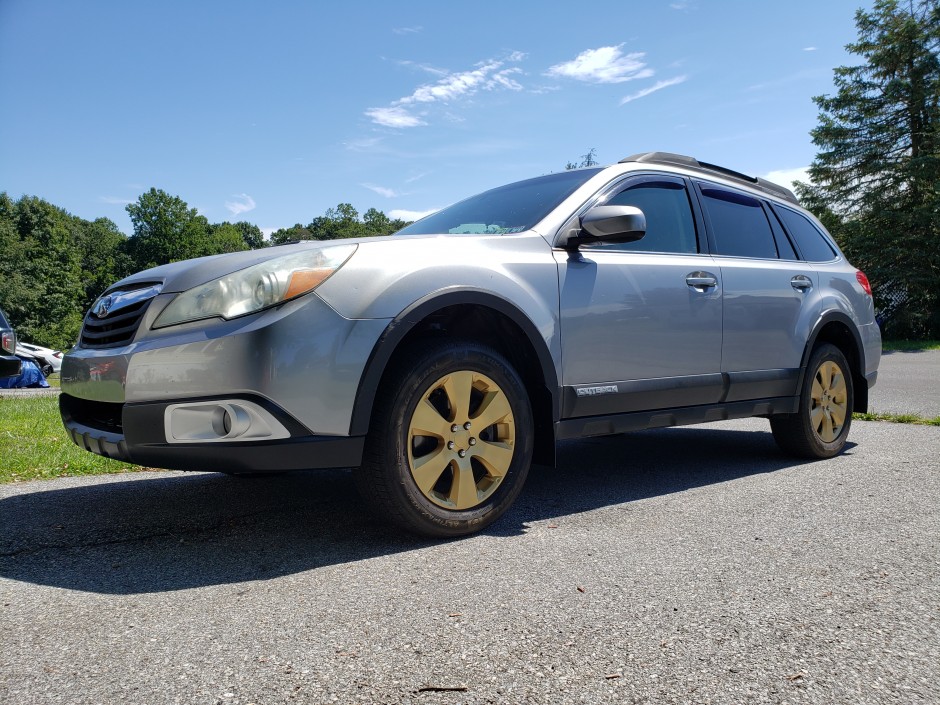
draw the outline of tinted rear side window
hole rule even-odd
[[[808,218],[797,212],[784,207],[774,205],[774,209],[800,250],[804,260],[819,262],[834,260],[836,255],[820,231]]]
[[[777,259],[778,255],[771,227],[760,202],[756,199],[740,193],[708,187],[703,187],[701,191],[703,195],[703,205],[708,217],[716,245],[717,254],[741,257]]]

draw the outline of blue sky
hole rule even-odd
[[[600,0],[590,3],[476,2],[53,2],[41,0],[0,0],[0,187],[13,197],[36,194],[84,218],[109,217],[131,234],[124,206],[152,186],[179,196],[213,222],[249,220],[267,231],[309,221],[342,201],[410,218],[498,184],[559,170],[593,147],[601,164],[641,151],[673,151],[786,183],[816,154],[808,133],[818,117],[811,96],[833,92],[832,68],[857,62],[843,47],[855,39],[854,13],[863,0],[791,0],[785,4],[760,0]]]

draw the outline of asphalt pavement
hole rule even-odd
[[[869,409],[875,413],[912,414],[934,419],[940,415],[940,350],[912,352],[895,351],[883,353],[879,366],[879,376],[876,385],[870,390]]]
[[[348,472],[308,472],[250,481],[221,475],[154,472],[0,486],[0,703],[257,703],[757,703],[936,704],[940,694],[940,427],[855,421],[846,452],[832,460],[806,463],[779,454],[761,418],[560,444],[558,469],[536,467],[518,502],[502,520],[481,535],[449,542],[418,541],[391,532],[361,509]]]

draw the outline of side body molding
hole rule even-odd
[[[391,358],[398,346],[415,325],[436,312],[455,305],[472,305],[491,309],[507,317],[524,332],[536,354],[547,389],[552,398],[552,421],[559,420],[561,395],[555,365],[545,340],[536,327],[523,312],[508,300],[492,292],[480,289],[454,286],[432,292],[412,303],[390,322],[374,347],[367,363],[357,391],[350,428],[350,435],[363,435],[368,432],[373,405],[382,377]]]

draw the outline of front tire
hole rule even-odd
[[[835,346],[827,343],[817,347],[811,355],[802,387],[798,413],[774,416],[770,420],[773,436],[779,447],[787,453],[801,457],[817,459],[833,457],[843,449],[851,424],[854,401],[854,392],[851,372],[844,354]]]
[[[455,537],[478,532],[496,520],[509,508],[521,490],[531,463],[533,448],[533,422],[529,399],[519,375],[502,355],[487,346],[465,341],[430,341],[407,349],[388,372],[378,397],[361,467],[355,473],[360,493],[380,514],[415,534],[436,537]]]

